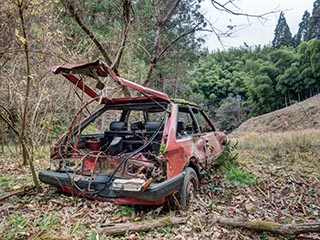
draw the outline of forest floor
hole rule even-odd
[[[264,232],[257,232],[244,229],[223,227],[215,222],[216,217],[244,218],[250,220],[265,220],[282,223],[296,223],[316,221],[320,221],[320,130],[312,129],[278,133],[258,133],[252,132],[245,135],[231,138],[231,142],[237,145],[233,152],[237,156],[235,165],[224,166],[217,170],[211,170],[203,175],[200,193],[188,211],[172,211],[167,205],[163,208],[122,206],[109,202],[92,201],[84,198],[75,197],[57,192],[55,188],[43,185],[44,191],[36,194],[35,190],[28,190],[23,194],[15,194],[5,199],[0,201],[0,239],[177,239],[286,239],[285,237]],[[32,185],[32,181],[28,168],[17,166],[21,159],[8,152],[0,155],[0,197]],[[153,229],[148,232],[127,232],[123,235],[117,236],[108,236],[103,228],[118,223],[143,222],[163,217],[161,216],[184,216],[189,217],[187,223],[173,226],[167,226]],[[47,153],[43,153],[36,161],[37,170],[48,168]],[[308,234],[309,239],[320,239],[320,234]]]

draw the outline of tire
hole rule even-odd
[[[179,192],[179,198],[180,208],[183,209],[188,209],[192,202],[194,200],[199,188],[199,180],[197,175],[193,168],[189,167],[188,167],[183,171],[185,171],[185,175],[183,184]]]

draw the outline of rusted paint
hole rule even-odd
[[[53,67],[52,72],[56,74],[61,73],[67,79],[93,98],[99,98],[98,94],[73,74],[79,74],[83,73],[88,76],[99,77],[111,76],[113,80],[123,86],[136,90],[145,96],[138,97],[109,99],[105,97],[101,99],[101,104],[120,104],[115,107],[136,104],[139,108],[145,104],[149,108],[156,100],[168,106],[169,111],[160,110],[169,114],[162,122],[164,126],[163,130],[158,127],[156,132],[151,133],[147,131],[147,127],[139,132],[140,136],[137,141],[134,137],[136,132],[125,129],[121,137],[109,130],[96,135],[83,138],[81,142],[76,141],[70,143],[63,140],[70,138],[61,137],[51,150],[51,161],[57,163],[57,171],[62,171],[64,166],[72,165],[69,170],[81,177],[90,176],[89,189],[93,174],[106,174],[109,178],[105,184],[105,188],[109,187],[113,178],[130,179],[141,179],[153,184],[170,182],[174,182],[179,175],[183,176],[183,172],[186,167],[193,167],[198,174],[206,167],[209,161],[222,152],[223,145],[228,140],[223,132],[200,132],[204,127],[199,124],[189,133],[183,130],[178,137],[178,122],[179,108],[189,110],[194,123],[198,123],[194,115],[201,112],[197,106],[181,100],[172,102],[166,94],[140,85],[117,76],[109,66],[97,61],[89,64],[70,64]],[[155,205],[163,204],[167,199],[160,194],[160,200],[154,201],[149,201],[131,197],[117,198],[115,203],[122,204],[132,204]],[[99,196],[93,195],[88,192],[61,185],[59,189],[66,192],[72,192],[82,196],[101,200]],[[126,147],[121,147],[121,150],[107,151],[104,147],[115,139],[122,141],[122,137],[126,140]],[[147,146],[147,141],[150,148],[143,151],[133,143],[129,144],[131,140],[136,141],[143,146]],[[120,121],[124,121],[127,127],[128,119],[125,115]],[[175,187],[169,190],[176,191]],[[208,120],[207,125],[212,125]],[[178,186],[182,183],[177,181]],[[152,142],[156,147],[151,146]],[[148,191],[147,186],[144,190]]]
[[[91,76],[107,77],[109,74],[114,81],[123,86],[154,97],[160,99],[170,102],[170,99],[167,94],[151,89],[117,76],[111,68],[105,64],[98,62],[100,61],[96,61],[92,63],[82,64],[69,64],[51,67],[51,71],[55,74],[62,74],[71,82],[81,89],[91,97],[94,98],[98,96],[96,92],[87,86],[80,80],[72,74],[77,74],[77,72],[82,73],[84,69],[91,72]]]

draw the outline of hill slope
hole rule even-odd
[[[243,123],[236,129],[234,133],[238,133],[249,132],[253,131],[256,132],[280,132],[292,130],[297,130],[315,128],[320,128],[320,94],[303,101],[282,109],[262,115],[249,119]]]

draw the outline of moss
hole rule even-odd
[[[171,99],[173,101],[184,105],[188,105],[199,106],[195,103],[191,102],[184,99]]]
[[[170,219],[168,218],[163,218],[165,219],[161,219],[161,222],[165,224],[166,225],[170,225],[171,223]]]
[[[274,230],[279,224],[273,222],[265,221],[252,221],[251,223],[253,227],[254,228],[260,230]]]

